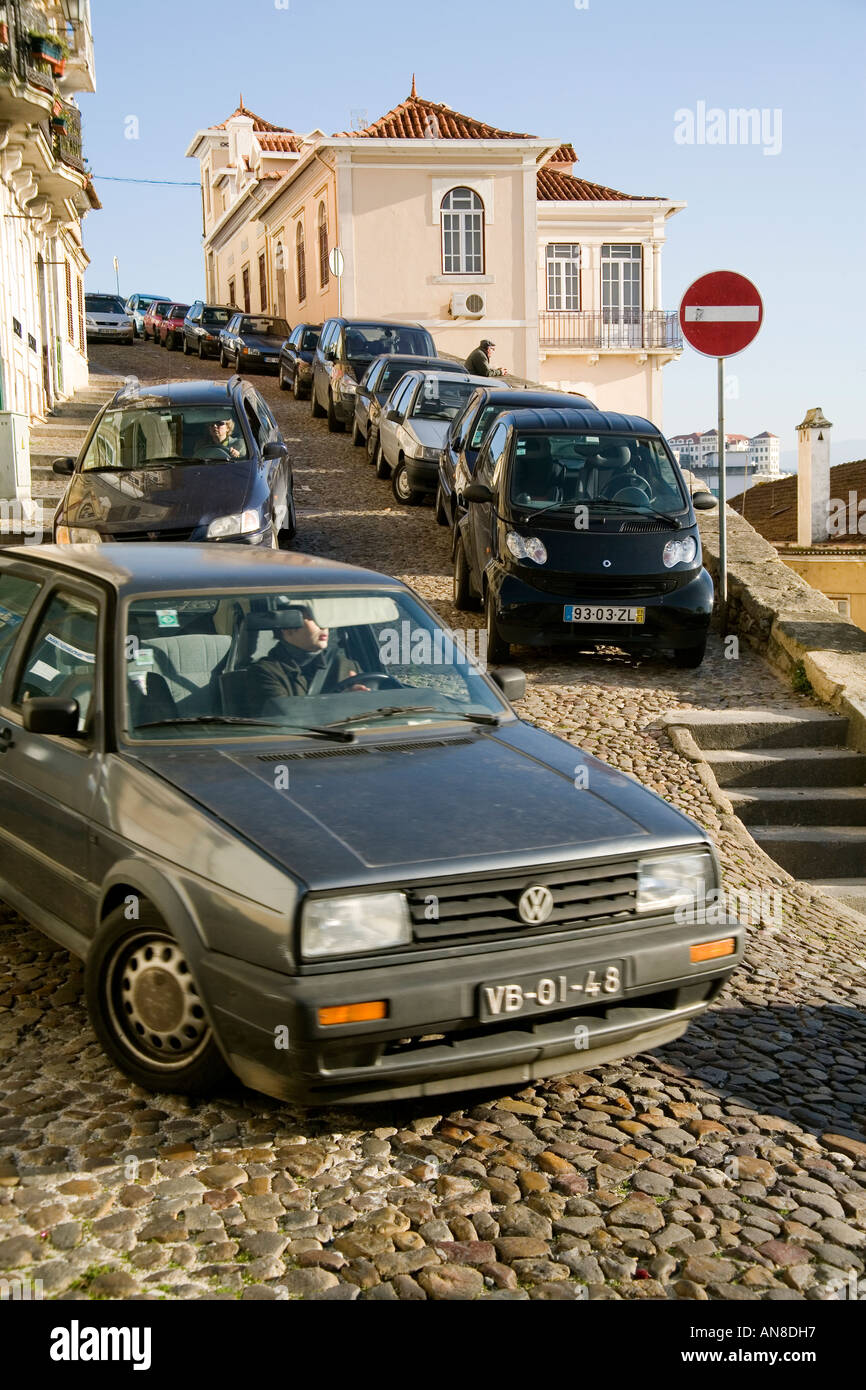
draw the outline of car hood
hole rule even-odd
[[[406,422],[407,430],[415,436],[422,445],[439,449],[443,447],[451,424],[451,420],[436,420],[417,418],[413,418]]]
[[[284,336],[252,334],[243,334],[240,339],[246,347],[270,353],[279,353],[285,338]]]
[[[243,511],[250,488],[251,466],[247,460],[155,466],[139,470],[95,471],[75,474],[57,516],[58,521],[68,526],[86,526],[116,534],[129,530],[192,527],[216,517]]]
[[[468,872],[518,865],[537,866],[585,857],[594,859],[707,841],[699,827],[636,781],[549,734],[516,721],[490,733],[444,727],[426,739],[344,745],[287,741],[255,752],[221,747],[135,750],[133,757],[314,889]],[[276,769],[288,770],[288,789],[279,789]]]

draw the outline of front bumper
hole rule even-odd
[[[86,334],[87,341],[132,342],[134,337],[134,330],[131,324],[128,328],[121,329],[117,328],[86,328]]]
[[[278,974],[221,954],[207,951],[194,967],[222,1049],[233,1070],[246,1085],[276,1097],[305,1104],[327,1104],[344,1099],[406,1098],[536,1079],[576,1071],[669,1042],[684,1032],[689,1020],[709,1006],[743,955],[745,931],[739,924],[713,927],[667,923],[630,923],[627,927],[583,929],[566,941],[526,946],[512,940],[495,948],[455,950],[418,960],[292,976]],[[559,1008],[484,1024],[478,1015],[483,984],[526,976],[544,977],[613,960],[623,962],[623,995],[614,1001]],[[380,1022],[321,1026],[316,1013],[322,1006],[386,999],[389,1016]],[[735,953],[716,961],[692,964],[688,947],[723,936],[734,937]]]
[[[436,491],[439,479],[439,466],[438,459],[434,461],[406,458],[405,462],[407,478],[413,489],[431,494]]]
[[[526,569],[526,578],[494,562],[487,573],[496,608],[497,624],[505,640],[518,645],[613,645],[621,647],[684,648],[701,642],[709,627],[713,603],[713,583],[704,568],[689,582],[667,594],[605,597],[600,583],[598,594],[583,598],[587,581],[581,577],[581,595],[552,594],[534,586],[531,581],[533,571]],[[643,624],[586,624],[566,622],[563,613],[567,603],[603,607],[641,607],[646,611]]]

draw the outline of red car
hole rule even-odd
[[[172,350],[180,345],[183,335],[183,323],[190,306],[187,304],[175,303],[168,306],[167,310],[158,325],[158,338],[160,345]]]
[[[143,336],[146,341],[151,336],[154,342],[158,342],[159,326],[167,310],[171,307],[172,301],[164,300],[155,300],[148,309],[143,318]]]

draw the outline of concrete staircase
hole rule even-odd
[[[46,534],[50,533],[51,519],[69,480],[53,473],[52,464],[56,458],[68,456],[77,457],[96,414],[121,386],[125,378],[118,376],[93,376],[86,387],[77,392],[71,399],[58,405],[44,420],[31,426],[30,449],[32,496],[41,506]]]
[[[718,785],[755,841],[786,871],[866,913],[866,754],[847,747],[848,720],[819,710],[799,710],[786,713],[761,710],[730,712],[690,712],[676,715],[676,723],[687,728]]]

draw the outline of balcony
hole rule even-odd
[[[32,27],[45,27],[37,14],[14,0],[3,0],[0,4],[0,120],[28,123],[40,121],[50,109],[55,97],[56,87],[55,69],[51,62],[36,50],[30,36]]]
[[[583,311],[559,311],[545,310],[539,313],[539,347],[593,353],[601,351],[652,352],[677,352],[682,350],[683,342],[677,311],[651,310],[647,311],[603,309]]]
[[[55,158],[80,173],[85,173],[85,165],[83,155],[81,121],[81,113],[77,106],[70,102],[62,102],[52,121],[53,149]]]

